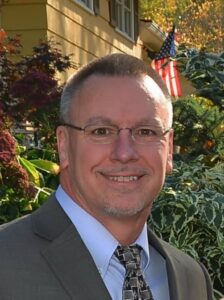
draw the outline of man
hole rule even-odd
[[[163,83],[153,70],[140,60],[132,56],[121,54],[114,54],[93,61],[70,78],[62,94],[60,115],[61,123],[57,130],[58,148],[60,163],[60,185],[55,194],[34,214],[4,226],[1,230],[0,239],[0,299],[29,300],[33,299],[62,300],[66,299],[89,300],[153,299],[158,300],[212,300],[212,292],[208,275],[202,266],[186,255],[156,237],[146,226],[153,202],[163,185],[166,174],[172,171],[172,153],[173,141],[171,100]]]

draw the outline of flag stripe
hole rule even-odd
[[[175,83],[177,91],[177,95],[179,98],[182,94],[180,81],[178,71],[177,63],[176,61],[172,62],[174,63],[174,73]]]
[[[152,62],[152,66],[155,71],[159,73],[166,85],[171,96],[178,97],[182,95],[181,87],[179,77],[177,66],[177,62],[170,59],[175,53],[174,35],[175,27],[173,27],[172,31],[169,33],[160,50],[156,57]]]

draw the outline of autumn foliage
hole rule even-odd
[[[22,56],[21,51],[20,36],[9,37],[3,29],[0,32],[0,224],[30,212],[38,207],[49,194],[55,186],[57,180],[56,176],[58,173],[57,157],[55,153],[55,127],[58,120],[57,115],[61,92],[63,87],[56,75],[73,66],[69,56],[63,56],[56,43],[51,40],[47,41],[41,40],[39,44],[33,48],[33,53],[28,56]],[[25,143],[26,138],[26,133],[22,132],[18,133],[17,129],[26,128],[28,127],[32,129],[36,136],[35,145]]]
[[[211,51],[218,52],[223,51],[224,29],[223,15],[224,7],[224,0],[169,0],[165,1],[161,0],[140,0],[141,16],[142,19],[147,19],[152,20],[157,23],[164,32],[168,32],[174,23],[176,24],[177,32],[176,39],[178,43],[183,44],[189,48],[206,49],[206,51]]]

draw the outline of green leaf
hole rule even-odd
[[[217,239],[219,247],[223,250],[223,254],[224,252],[224,235],[221,231],[217,231]]]
[[[216,212],[216,216],[214,220],[214,225],[215,225],[217,229],[221,228],[221,225],[224,224],[224,216],[222,212],[218,211]]]
[[[163,227],[164,221],[164,216],[162,211],[161,208],[158,207],[158,208],[153,209],[151,216],[151,219],[154,224],[156,227],[161,229]]]
[[[174,227],[177,232],[180,232],[186,224],[186,218],[185,214],[180,215],[182,216],[177,216],[177,220],[178,221],[174,222]]]
[[[198,208],[193,204],[191,204],[188,209],[187,212],[186,219],[189,221],[190,218],[191,220],[198,211]]]
[[[20,164],[25,168],[28,173],[30,179],[36,186],[40,186],[40,175],[38,171],[36,169],[32,163],[31,163],[26,159],[22,157],[18,157]]]
[[[30,163],[34,165],[37,168],[48,173],[50,173],[54,175],[57,175],[59,172],[59,168],[58,164],[55,163],[51,161],[47,160],[40,159],[36,159],[34,160],[30,160]]]
[[[216,216],[214,207],[210,204],[211,205],[206,205],[205,209],[204,210],[205,215],[206,219],[209,224],[213,223],[213,219],[214,220]]]
[[[173,225],[174,221],[175,214],[172,212],[168,214],[166,214],[165,219],[166,219],[165,222],[166,226],[169,227]]]
[[[183,232],[182,232],[178,235],[178,239],[179,247],[181,248],[183,247],[186,242],[187,244],[188,231],[189,233],[188,227],[184,227],[188,230],[183,230]]]

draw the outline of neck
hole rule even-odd
[[[128,221],[124,222],[124,220],[121,220],[116,222],[112,221],[111,224],[108,222],[105,224],[103,224],[107,229],[115,238],[121,245],[130,245],[134,243],[141,233],[143,229],[145,222],[139,222]]]
[[[125,217],[119,217],[107,215],[108,216],[102,216],[102,218],[98,216],[93,215],[113,236],[121,245],[129,245],[134,243],[141,233],[146,222],[149,214],[149,210],[148,208],[143,211],[140,212],[140,213],[133,216]]]

